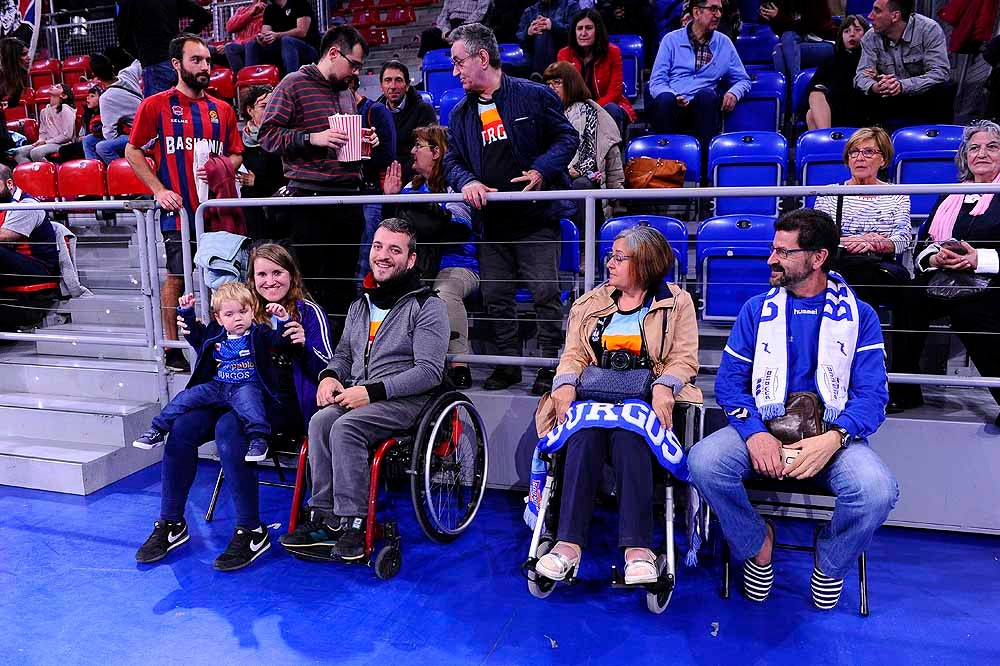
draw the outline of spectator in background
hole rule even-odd
[[[27,284],[39,281],[39,277],[60,275],[55,231],[45,210],[5,210],[0,217],[0,286]],[[0,163],[0,203],[6,204],[33,200],[13,183],[11,168]]]
[[[862,124],[866,100],[854,86],[854,77],[861,54],[861,40],[870,27],[862,15],[849,15],[842,20],[834,46],[834,58],[819,65],[810,83],[808,97],[809,108],[806,114],[807,129],[821,129],[833,127],[855,127]]]
[[[517,32],[521,15],[526,8],[533,4],[532,0],[493,0],[493,9],[492,16],[488,24],[492,28],[499,43],[512,43],[518,41]]]
[[[863,36],[861,44],[862,52],[854,80],[855,87],[868,95],[865,105],[870,123],[884,125],[891,120],[895,126],[929,123],[951,123],[953,118],[954,86],[950,84],[951,72],[943,30],[935,20],[913,12],[913,0],[876,0],[869,16],[873,30]]]
[[[650,3],[642,0],[599,0],[594,7],[600,12],[608,34],[633,34],[644,35],[649,32],[650,18]]]
[[[560,201],[486,204],[488,192],[569,189],[568,166],[579,145],[579,135],[564,115],[560,101],[547,87],[504,74],[500,68],[499,48],[491,30],[477,23],[453,30],[452,61],[467,96],[454,107],[449,118],[448,150],[444,158],[446,177],[452,188],[462,191],[465,201],[474,206],[474,221],[482,227],[484,244],[480,247],[481,291],[489,318],[494,321],[493,338],[499,353],[517,357],[522,349],[518,335],[514,297],[518,281],[525,282],[532,294],[537,320],[538,346],[543,356],[556,357],[562,344],[562,310],[558,285],[558,264],[561,238],[560,219],[573,209]],[[520,366],[497,366],[483,386],[488,390],[502,390],[521,381]],[[552,369],[539,369],[531,392],[539,396],[551,388]]]
[[[150,188],[160,209],[160,227],[164,240],[168,274],[160,290],[163,322],[167,340],[177,340],[177,324],[173,311],[182,293],[184,268],[181,241],[181,209],[186,211],[191,235],[194,239],[194,215],[199,203],[196,180],[206,180],[203,170],[195,171],[195,145],[207,145],[211,153],[229,158],[235,171],[241,166],[243,147],[232,106],[205,94],[210,82],[210,50],[202,38],[189,34],[181,34],[170,43],[169,52],[178,82],[175,87],[146,98],[139,106],[125,151],[125,156],[136,175]],[[190,369],[180,349],[167,349],[166,365],[182,372]],[[151,142],[156,169],[155,173],[148,164],[142,148]]]
[[[370,158],[362,162],[362,193],[370,195],[383,193],[382,185],[387,169],[395,159],[397,138],[395,126],[392,115],[383,103],[374,101],[362,95],[359,90],[359,80],[357,74],[348,78],[348,84],[353,93],[358,112],[362,117],[362,128],[372,129],[379,138],[378,145],[372,149]],[[383,218],[381,204],[364,204],[365,226],[360,243],[358,277],[362,281],[369,270],[368,258],[372,239],[376,229]]]
[[[688,133],[692,130],[702,147],[703,157],[707,156],[707,147],[712,137],[720,132],[723,114],[732,111],[736,104],[750,89],[750,79],[731,40],[717,31],[722,10],[722,0],[695,0],[692,21],[685,27],[667,34],[661,41],[649,82],[651,122],[655,133]]]
[[[444,0],[442,7],[433,27],[426,30],[422,33],[418,56],[422,58],[426,51],[443,48],[448,48],[448,38],[451,30],[458,26],[470,23],[486,23],[493,5],[493,0]]]
[[[259,133],[260,144],[263,150],[282,156],[288,196],[355,195],[360,193],[362,182],[361,165],[357,162],[343,162],[337,159],[338,150],[348,141],[348,133],[330,128],[329,116],[336,114],[357,114],[353,93],[346,87],[349,77],[360,72],[369,47],[354,27],[346,25],[332,28],[324,34],[320,47],[321,56],[315,65],[307,65],[285,77],[276,88],[264,114]],[[358,259],[358,246],[365,225],[361,206],[340,206],[281,207],[277,215],[278,222],[295,244],[303,272],[317,301],[329,314],[338,318],[332,338],[337,339],[345,314],[356,293],[353,281]]]
[[[722,12],[717,30],[731,39],[734,43],[740,33],[742,26],[742,21],[739,6],[736,0],[723,0],[722,5]],[[683,0],[684,10],[680,20],[681,27],[686,27],[692,19],[692,6],[696,3],[691,0]]]
[[[248,5],[238,8],[226,23],[226,31],[236,37],[234,41],[216,47],[216,54],[224,55],[235,76],[244,65],[246,54],[245,48],[247,44],[255,40],[261,32],[267,0],[252,0]]]
[[[61,147],[73,141],[76,122],[76,112],[72,90],[68,84],[55,84],[49,88],[50,104],[41,110],[39,120],[39,137],[34,144],[22,146],[13,150],[13,156],[18,164],[34,161],[44,161],[48,156],[59,152]]]
[[[412,177],[413,147],[415,139],[413,132],[417,127],[424,127],[437,124],[437,115],[432,105],[426,102],[410,84],[409,70],[405,64],[398,60],[390,60],[382,65],[380,73],[380,83],[383,95],[376,101],[386,106],[392,114],[396,135],[395,158],[402,166],[402,182],[408,182]]]
[[[93,75],[101,87],[105,90],[117,81],[116,69],[112,62],[106,55],[99,53],[92,53],[90,56],[90,68]]]
[[[616,121],[621,137],[626,136],[629,123],[636,120],[635,112],[625,96],[623,80],[622,57],[618,46],[611,44],[600,14],[594,8],[579,11],[572,19],[569,31],[569,45],[559,50],[558,60],[568,62],[581,74],[590,95]]]
[[[241,187],[241,196],[247,198],[262,198],[274,196],[277,191],[286,184],[282,169],[282,161],[280,156],[266,151],[259,145],[259,131],[266,107],[272,96],[273,89],[270,85],[251,86],[243,95],[240,101],[240,112],[246,120],[241,136],[244,148],[242,169],[236,174]],[[248,235],[255,240],[279,237],[283,235],[281,230],[276,228],[273,210],[266,207],[248,207],[244,209]]]
[[[135,56],[140,61],[142,68],[143,95],[148,97],[171,88],[177,83],[177,74],[169,54],[169,45],[179,34],[179,19],[185,17],[191,19],[185,33],[198,35],[211,24],[213,14],[193,0],[118,0],[117,32],[119,45]]]
[[[567,43],[567,31],[570,19],[577,10],[577,0],[540,0],[525,9],[521,16],[517,32],[517,38],[529,57],[529,72],[541,74],[549,64],[555,60],[559,49]]]
[[[7,151],[15,146],[6,126],[6,113],[8,108],[20,105],[22,95],[25,89],[29,87],[29,74],[28,70],[30,59],[27,45],[15,38],[0,39],[0,157],[6,157]]]
[[[272,0],[264,10],[261,29],[255,38],[245,43],[245,62],[247,66],[263,64],[276,64],[282,66],[284,75],[298,71],[301,65],[314,63],[317,59],[317,48],[321,47],[316,15],[308,0]]]
[[[760,5],[759,15],[781,39],[773,52],[775,70],[784,74],[789,92],[796,77],[803,67],[817,66],[833,58],[834,46],[826,41],[835,37],[836,29],[826,0],[809,0],[805,2],[789,0],[769,0]]]
[[[96,144],[95,149],[97,156],[106,164],[124,156],[135,115],[143,99],[140,87],[141,63],[136,59],[132,64],[118,72],[116,82],[107,88],[100,98],[100,113],[102,121],[102,133],[103,139]]]
[[[566,116],[580,136],[579,147],[568,168],[572,189],[620,189],[624,187],[624,176],[620,145],[622,139],[614,119],[599,105],[593,100],[581,76],[573,66],[566,62],[556,62],[549,66],[543,75],[546,82],[560,98],[564,106]],[[584,201],[578,201],[575,220],[579,228],[583,229],[584,217]],[[604,207],[609,208],[608,202],[604,201]]]
[[[421,250],[421,256],[428,253],[434,258],[433,265],[418,260],[419,265],[429,268],[422,278],[434,280],[433,287],[447,307],[451,332],[447,354],[472,354],[468,336],[468,317],[464,301],[479,288],[479,266],[477,258],[477,243],[480,237],[473,227],[471,211],[467,203],[451,202],[427,205],[440,207],[452,223],[447,233],[462,234],[454,243],[436,247],[425,245]],[[412,193],[450,193],[454,191],[445,179],[444,156],[448,151],[447,129],[440,126],[417,127],[413,132],[415,141],[412,149],[414,178],[402,187],[402,168],[398,162],[392,164],[387,172],[384,187],[385,194]],[[463,389],[471,386],[471,375],[467,365],[453,362],[448,369],[448,376],[455,388]],[[398,205],[398,210],[405,211],[406,205]]]
[[[79,140],[61,147],[59,151],[60,161],[82,157],[89,159],[98,159],[96,152],[96,145],[102,138],[102,122],[99,107],[100,97],[103,93],[103,87],[96,85],[90,88],[87,95],[78,134]]]

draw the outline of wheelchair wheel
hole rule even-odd
[[[526,575],[528,580],[528,588],[531,595],[536,598],[543,599],[547,598],[555,588],[556,582],[540,575],[533,570],[529,570]],[[538,560],[550,551],[555,542],[550,538],[543,538],[539,543],[534,556]]]
[[[399,571],[401,567],[401,548],[397,544],[384,546],[377,554],[374,564],[375,573],[378,578],[382,580],[387,580],[395,576]]]
[[[663,584],[661,575],[661,581],[658,581],[657,586],[660,590],[651,590],[646,593],[646,604],[649,611],[655,614],[662,614],[666,609],[671,599],[674,586],[674,582],[671,576],[668,584]],[[657,564],[660,571],[666,570],[666,554],[661,554],[658,558]]]
[[[438,543],[452,542],[471,524],[481,503],[485,490],[488,459],[486,433],[482,418],[467,397],[458,392],[447,392],[435,398],[426,409],[413,444],[411,476],[411,495],[417,519],[428,538]]]

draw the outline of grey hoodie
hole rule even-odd
[[[104,139],[108,140],[116,138],[119,134],[118,124],[122,119],[131,124],[142,98],[140,81],[141,71],[140,61],[136,60],[130,65],[118,72],[118,82],[110,87],[100,96],[99,105]]]

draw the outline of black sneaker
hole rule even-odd
[[[281,535],[278,543],[287,548],[310,548],[320,546],[330,547],[335,544],[342,534],[342,524],[339,518],[334,517],[331,521],[324,520],[322,516],[313,511],[307,521],[299,525],[293,532]]]
[[[221,571],[233,571],[247,566],[269,549],[270,545],[269,533],[266,527],[262,525],[253,530],[241,527],[237,527],[231,540],[226,549],[213,563],[214,568]]]
[[[362,559],[365,554],[365,527],[366,517],[354,517],[344,526],[343,533],[332,548],[331,553],[336,560],[351,561]]]
[[[461,389],[470,388],[472,383],[470,369],[466,366],[455,366],[448,369],[448,376],[454,388]]]
[[[166,432],[162,431],[154,426],[151,426],[145,433],[132,442],[133,447],[149,450],[156,447],[163,443],[166,436]]]
[[[244,458],[246,462],[260,462],[266,460],[268,452],[268,440],[262,437],[258,437],[251,439],[247,452]]]
[[[519,383],[521,380],[521,368],[514,366],[498,366],[484,382],[483,386],[485,390],[502,390]]]
[[[532,395],[539,396],[550,391],[552,387],[552,383],[555,375],[555,370],[548,368],[542,368],[537,371],[536,378],[531,390]]]
[[[162,520],[155,521],[153,532],[135,554],[135,558],[137,562],[145,564],[153,563],[163,559],[169,552],[187,542],[190,537],[186,521],[183,519],[177,522]]]
[[[166,350],[165,355],[165,365],[167,369],[180,373],[191,373],[190,365],[180,348],[171,348]]]

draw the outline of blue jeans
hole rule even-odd
[[[101,137],[96,134],[91,133],[84,136],[81,142],[83,150],[84,156],[87,159],[98,159],[96,151],[96,147],[101,138]]]
[[[152,425],[162,431],[169,432],[177,418],[199,407],[228,408],[235,412],[245,433],[251,438],[269,436],[271,432],[264,406],[265,400],[263,389],[259,381],[250,381],[238,384],[231,384],[213,379],[213,380],[185,389],[173,398],[152,421]]]
[[[629,116],[621,106],[614,102],[609,102],[603,105],[604,110],[612,117],[619,129],[622,140],[621,147],[627,143],[627,138],[628,128],[630,123]]]
[[[149,97],[157,93],[168,90],[177,83],[177,74],[169,60],[161,62],[142,68],[143,92],[144,97]]]
[[[231,42],[224,45],[224,52],[234,75],[238,73],[238,71],[244,67],[246,52],[245,44],[238,42]]]
[[[359,252],[358,273],[357,278],[362,281],[370,270],[369,256],[374,234],[378,227],[381,221],[382,208],[381,204],[367,204],[363,206],[365,224],[360,244]]]
[[[98,158],[102,160],[105,164],[110,164],[113,160],[124,157],[125,146],[128,142],[128,135],[120,135],[112,139],[108,139],[101,141],[96,144],[96,153]]]
[[[833,57],[834,52],[833,45],[827,42],[805,42],[803,36],[792,30],[788,30],[780,35],[780,41],[773,54],[775,71],[782,72],[785,76],[788,87],[790,91],[795,79],[803,66],[809,67],[816,66]]]
[[[890,471],[866,442],[854,442],[847,448],[836,452],[827,466],[812,479],[837,495],[832,521],[822,529],[817,539],[817,561],[821,571],[832,578],[843,579],[862,552],[868,548],[875,530],[883,524],[898,498],[898,484]],[[755,474],[746,445],[733,426],[727,426],[697,443],[689,452],[688,463],[691,481],[717,514],[724,534],[735,557],[742,560],[755,556],[764,544],[766,533],[765,523],[751,506],[743,481]]]
[[[254,529],[260,525],[256,466],[245,464],[244,458],[250,442],[235,412],[227,408],[197,407],[181,416],[175,421],[165,445],[162,466],[161,519],[175,521],[183,519],[186,502],[196,474],[198,462],[198,448],[204,443],[214,438],[220,460],[234,504],[237,526]],[[273,403],[267,405],[269,422],[276,432],[289,427],[302,428],[299,424],[290,422],[288,415],[291,411]]]
[[[318,58],[317,50],[303,40],[292,37],[284,36],[277,42],[265,46],[254,40],[248,41],[245,46],[246,61],[245,66],[251,66],[263,64],[281,64],[285,74],[297,71],[301,65],[315,62]]]
[[[6,286],[34,284],[48,281],[45,276],[53,275],[44,264],[36,258],[19,253],[9,245],[0,245],[0,285]]]

